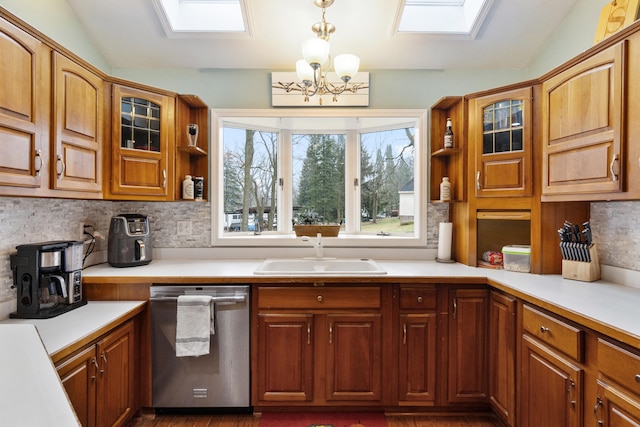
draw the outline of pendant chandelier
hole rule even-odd
[[[355,93],[360,88],[369,87],[365,84],[350,84],[351,79],[357,74],[360,60],[357,56],[350,54],[342,54],[337,56],[331,61],[329,38],[335,31],[336,27],[325,19],[326,8],[330,7],[335,0],[313,0],[314,4],[322,9],[322,20],[312,25],[311,29],[316,34],[316,38],[312,38],[304,42],[302,46],[303,59],[296,61],[296,72],[302,83],[280,83],[282,89],[289,91],[293,90],[302,92],[306,103],[313,95],[333,95],[333,101],[337,103],[337,96],[345,91]],[[343,83],[332,83],[327,80],[327,70],[322,68],[325,63],[330,67],[333,61],[335,72]]]

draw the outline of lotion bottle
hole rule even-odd
[[[183,199],[186,200],[193,200],[194,198],[194,183],[192,179],[191,175],[186,175],[182,185],[183,195]]]
[[[443,177],[442,181],[440,185],[440,200],[443,201],[450,201],[451,199],[451,184],[448,177]]]

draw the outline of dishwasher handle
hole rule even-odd
[[[211,297],[211,302],[216,303],[235,303],[244,302],[248,299],[246,294],[241,295],[223,296],[215,296]],[[177,301],[178,297],[176,296],[162,296],[158,297],[151,297],[149,301],[158,302],[166,302]]]

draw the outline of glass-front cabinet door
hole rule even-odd
[[[146,99],[126,96],[121,98],[121,148],[161,152],[160,126],[160,116],[161,106],[154,102]]]
[[[496,94],[470,100],[471,128],[470,133],[475,149],[475,184],[477,197],[501,197],[530,196],[532,192],[532,160],[531,147],[532,143],[531,118],[532,114],[531,110],[532,88],[528,87],[507,92]]]
[[[113,102],[112,109],[113,139],[111,169],[111,198],[118,199],[134,197],[140,200],[172,200],[174,187],[173,178],[174,170],[170,155],[175,139],[174,126],[172,122],[175,118],[175,100],[171,97],[157,93],[149,92],[113,84]]]

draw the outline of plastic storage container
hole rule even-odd
[[[505,270],[521,272],[530,272],[530,267],[531,247],[528,245],[507,245],[502,248],[504,267]]]

